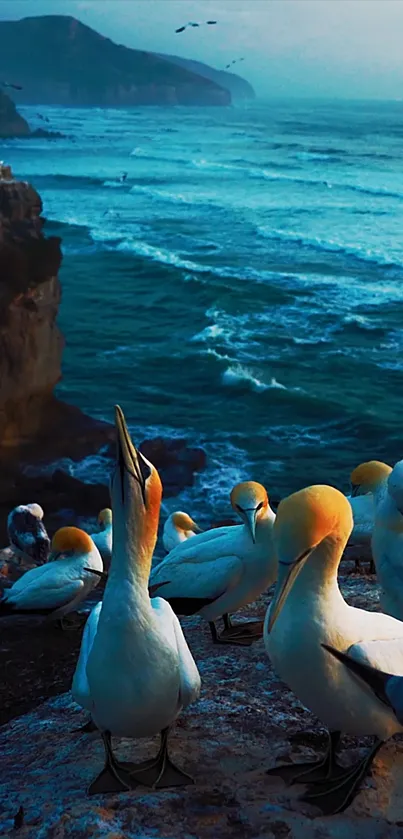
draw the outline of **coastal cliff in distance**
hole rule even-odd
[[[22,91],[13,91],[13,98],[17,103],[81,106],[184,105],[224,106],[231,104],[231,92],[214,81],[151,53],[117,45],[71,16],[52,15],[25,18],[17,21],[0,21],[0,76],[22,86]]]
[[[255,92],[251,84],[243,78],[237,74],[229,71],[221,70],[216,69],[202,62],[177,56],[158,54],[161,57],[215,82],[221,86],[227,88],[230,92],[234,103],[248,100],[252,100],[256,98]]]

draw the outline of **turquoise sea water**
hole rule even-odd
[[[360,461],[375,457],[392,463],[403,456],[401,425],[403,409],[403,103],[283,103],[224,109],[141,108],[126,110],[26,108],[22,111],[34,127],[44,125],[38,114],[49,117],[51,127],[68,135],[64,140],[5,141],[0,152],[18,177],[30,180],[42,195],[48,233],[63,236],[63,298],[59,321],[67,342],[59,395],[98,417],[112,419],[114,402],[123,405],[136,441],[158,433],[183,436],[207,449],[209,465],[192,490],[169,503],[169,510],[179,505],[201,515],[228,513],[228,491],[235,482],[249,477],[262,481],[273,495],[281,495],[312,482],[334,482],[346,490],[349,472]],[[100,458],[74,466],[75,472],[94,481],[106,466]]]

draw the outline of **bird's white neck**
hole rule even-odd
[[[320,600],[323,607],[326,602],[342,599],[337,577],[339,564],[345,545],[345,538],[341,539],[333,534],[322,541],[307,559],[291,590],[290,595],[296,604],[308,599]]]

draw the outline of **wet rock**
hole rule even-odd
[[[206,466],[206,453],[202,448],[190,448],[185,439],[170,439],[159,437],[143,441],[138,448],[149,459],[158,470],[163,484],[165,498],[176,495],[184,488],[193,485],[195,473],[203,470]]]
[[[54,680],[62,691],[68,688],[80,643],[80,633],[56,633],[31,626],[0,626],[4,649],[0,654],[0,662],[11,676],[0,687],[0,699],[8,689],[8,718],[16,717],[0,731],[0,750],[2,754],[2,784],[0,799],[0,836],[11,836],[15,816],[22,806],[25,820],[18,832],[19,839],[105,837],[117,839],[283,839],[403,839],[403,749],[397,738],[382,748],[372,770],[351,806],[342,814],[324,819],[314,807],[299,802],[302,786],[286,787],[280,779],[267,776],[265,770],[280,761],[313,759],[321,754],[325,740],[322,727],[275,676],[260,640],[248,649],[213,647],[207,625],[197,617],[183,620],[183,628],[202,675],[201,700],[189,708],[179,719],[170,739],[173,759],[194,776],[195,785],[185,788],[154,791],[141,786],[129,793],[87,797],[86,788],[103,764],[103,751],[98,735],[79,735],[75,731],[87,718],[67,693],[38,706],[40,698],[54,692]],[[341,576],[342,589],[349,603],[377,609],[378,591],[375,583],[367,578]],[[157,740],[132,741],[115,739],[114,746],[120,759],[140,760],[156,752]],[[345,737],[340,759],[347,764],[360,757],[368,746],[368,741]],[[267,594],[235,620],[263,615],[270,598]],[[30,713],[17,717],[18,713],[31,707]]]

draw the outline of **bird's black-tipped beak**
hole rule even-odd
[[[140,452],[138,452],[131,440],[123,412],[119,406],[115,406],[115,421],[117,436],[117,461],[120,473],[122,492],[122,498],[124,498],[124,481],[125,473],[135,479],[140,485],[144,505],[146,506],[146,495],[145,491],[146,481],[152,472]]]

